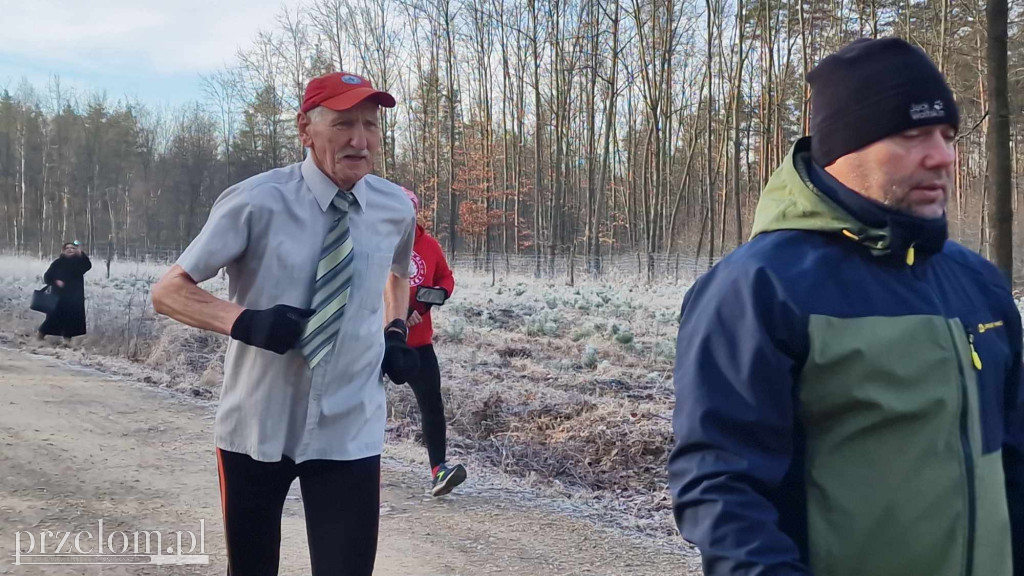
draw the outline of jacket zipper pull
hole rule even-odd
[[[915,249],[913,244],[908,249],[906,256],[906,262],[908,266],[913,266],[915,262]]]
[[[969,345],[971,352],[972,359],[974,366],[978,371],[982,370],[982,363],[980,357],[975,348],[974,343],[974,335],[969,333]]]

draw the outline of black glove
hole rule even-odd
[[[306,320],[315,314],[315,309],[306,309],[280,304],[267,309],[261,310],[246,309],[241,313],[232,326],[230,337],[236,340],[280,354],[285,353],[296,346],[305,327]]]
[[[404,384],[414,377],[419,369],[419,357],[417,352],[406,344],[407,336],[407,329],[404,321],[400,319],[395,319],[385,328],[385,353],[381,368],[393,383]]]

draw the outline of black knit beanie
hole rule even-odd
[[[959,113],[951,90],[939,70],[922,50],[898,38],[859,39],[826,58],[806,76],[811,89],[811,137],[812,159],[821,166],[828,166],[841,157],[889,136],[917,127],[947,123],[959,129]]]

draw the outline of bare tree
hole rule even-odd
[[[1012,284],[1013,277],[1013,220],[1009,107],[1008,99],[1007,28],[1008,8],[1006,0],[989,0],[987,4],[987,21],[988,25],[987,44],[989,125],[986,145],[988,156],[988,177],[992,186],[994,199],[991,203],[989,220],[993,223],[991,238],[994,262]]]
[[[572,269],[579,254],[590,274],[603,273],[603,259],[627,255],[651,278],[665,270],[666,257],[712,261],[743,241],[763,185],[810,123],[809,93],[803,77],[821,58],[859,36],[902,35],[929,52],[949,79],[962,114],[949,219],[951,236],[991,254],[1009,272],[1015,206],[1024,190],[1024,131],[1014,130],[1009,111],[1024,107],[1024,6],[1014,3],[895,0],[841,0],[786,2],[779,0],[478,0],[310,0],[301,10],[285,9],[239,51],[237,62],[203,79],[205,106],[176,111],[174,122],[158,110],[97,95],[79,99],[56,79],[42,104],[27,87],[12,94],[0,87],[0,242],[3,248],[47,252],[62,239],[81,235],[88,242],[115,238],[118,253],[182,246],[197,229],[195,219],[222,188],[251,175],[301,159],[293,118],[308,77],[342,68],[365,75],[397,97],[400,107],[383,115],[385,150],[377,169],[381,175],[417,189],[423,201],[422,219],[451,251],[531,253],[536,274]]]

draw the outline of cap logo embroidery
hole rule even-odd
[[[946,113],[942,100],[938,100],[930,104],[926,102],[912,105],[910,108],[910,115],[913,120],[920,120],[945,117]]]
[[[362,80],[358,77],[353,75],[344,75],[341,77],[341,81],[347,84],[354,85],[362,84]]]

